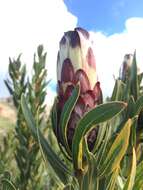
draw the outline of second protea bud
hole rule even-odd
[[[129,80],[130,77],[132,64],[133,64],[134,56],[133,54],[125,54],[123,62],[120,69],[119,78],[121,80],[124,82],[127,82],[125,81]],[[137,74],[141,73],[140,72],[140,70],[137,66]]]
[[[133,59],[133,55],[131,54],[126,54],[124,57],[123,63],[122,64],[120,70],[119,78],[124,82],[127,80],[128,80],[128,79],[130,76],[130,70],[132,63]]]
[[[58,53],[57,66],[57,74],[58,86],[57,91],[58,95],[58,99],[56,107],[57,111],[57,130],[56,134],[58,141],[64,145],[60,138],[60,134],[61,130],[60,121],[61,114],[64,106],[69,97],[72,96],[73,90],[78,83],[80,87],[80,93],[77,101],[70,116],[67,128],[67,138],[68,144],[71,150],[72,141],[75,129],[79,121],[84,115],[87,112],[102,102],[102,93],[100,88],[100,84],[97,80],[96,66],[94,54],[92,48],[92,44],[90,40],[90,37],[88,32],[81,28],[77,28],[73,31],[69,31],[65,33],[60,42],[60,48]],[[87,138],[88,145],[90,150],[92,150],[95,141],[97,136],[97,129],[93,129],[89,134]]]

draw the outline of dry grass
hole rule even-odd
[[[9,103],[5,101],[0,101],[0,139],[4,137],[5,135],[6,137],[8,132],[9,134],[10,130],[13,130],[15,125],[16,119],[16,111],[13,106]]]
[[[3,120],[8,120],[12,122],[13,123],[15,123],[16,119],[16,111],[14,107],[8,103],[6,102],[0,102],[0,118],[3,118]]]

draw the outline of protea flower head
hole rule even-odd
[[[125,54],[123,61],[123,62],[120,69],[119,77],[124,83],[130,76],[130,71],[133,61],[134,55],[132,54]],[[137,69],[137,73],[139,74],[140,73],[140,69],[138,67]]]
[[[92,42],[90,41],[90,37],[89,33],[85,30],[81,28],[75,28],[75,30],[66,32],[62,38],[60,42],[60,48],[58,53],[57,64],[57,75],[58,85],[57,89],[58,97],[57,109],[58,125],[58,134],[60,130],[59,122],[62,110],[65,103],[72,94],[74,88],[78,83],[80,86],[80,94],[76,104],[71,114],[70,119],[68,123],[67,134],[67,138],[70,149],[71,148],[74,132],[78,122],[84,115],[85,113],[94,108],[94,107],[102,102],[102,93],[100,88],[100,84],[97,80],[97,76],[96,65],[95,59],[92,47]],[[90,150],[92,150],[94,142],[95,142],[97,134],[97,129],[93,129],[89,134],[87,138],[88,145]],[[59,140],[60,142],[60,135],[56,134]]]
[[[131,64],[132,66],[133,56],[132,54],[126,54],[124,57],[123,63],[122,64],[120,70],[119,78],[124,82],[127,80],[128,77],[129,79]]]

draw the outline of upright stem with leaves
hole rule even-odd
[[[35,117],[37,128],[40,128],[43,132],[44,133],[46,129],[47,120],[46,115],[46,107],[45,100],[47,92],[46,91],[46,87],[48,83],[46,80],[47,74],[47,70],[45,69],[46,65],[46,53],[43,52],[43,46],[40,45],[37,50],[37,54],[38,55],[34,54],[33,73],[31,80],[32,81],[28,83],[28,91],[27,96],[29,103],[29,105],[33,114]],[[35,143],[34,154],[37,155],[35,159],[33,155],[33,163],[31,166],[31,182],[32,189],[41,189],[45,181],[41,181],[42,177],[43,173],[43,169],[42,166],[40,169],[41,162],[41,153],[40,155],[38,154],[39,150],[39,143],[37,143],[34,141]]]
[[[33,70],[34,72],[30,83],[26,78],[26,66],[21,64],[20,56],[15,60],[14,58],[13,62],[10,58],[9,67],[9,75],[12,80],[6,79],[5,83],[9,91],[13,98],[14,104],[17,109],[17,120],[15,129],[17,141],[17,146],[15,156],[18,168],[19,168],[20,175],[17,180],[18,187],[22,190],[34,189],[38,189],[42,188],[41,180],[42,178],[42,174],[40,170],[41,161],[39,157],[39,146],[38,144],[31,135],[31,133],[28,127],[22,112],[20,103],[21,95],[24,94],[26,96],[31,110],[35,116],[37,127],[44,121],[44,114],[42,114],[45,110],[44,102],[46,93],[46,78],[47,72],[45,68],[46,57],[46,53],[43,53],[43,46],[39,46],[37,50],[38,58],[36,62],[36,55],[34,55],[34,59]]]

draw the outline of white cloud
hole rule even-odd
[[[91,32],[92,37],[94,40],[96,58],[98,73],[98,77],[101,82],[101,85],[103,90],[104,96],[111,95],[112,90],[114,85],[114,81],[113,76],[118,77],[119,71],[119,69],[123,60],[124,55],[127,53],[131,53],[133,54],[136,48],[138,65],[140,68],[142,72],[143,70],[143,18],[131,18],[126,21],[125,25],[125,29],[122,33],[118,33],[108,36],[101,32]]]
[[[0,1],[0,62],[0,74],[1,76],[0,81],[0,96],[4,95],[4,93],[1,89],[4,89],[3,79],[2,75],[6,77],[5,73],[7,72],[8,66],[8,56],[12,57],[17,56],[21,53],[23,54],[22,59],[27,65],[28,68],[31,68],[33,57],[33,53],[35,52],[36,48],[39,44],[44,44],[45,49],[47,52],[47,62],[48,74],[49,78],[54,77],[55,79],[56,71],[55,73],[56,67],[56,63],[58,44],[59,41],[64,32],[64,31],[73,29],[77,23],[77,18],[69,12],[68,12],[67,8],[62,0],[6,0],[4,1]]]

